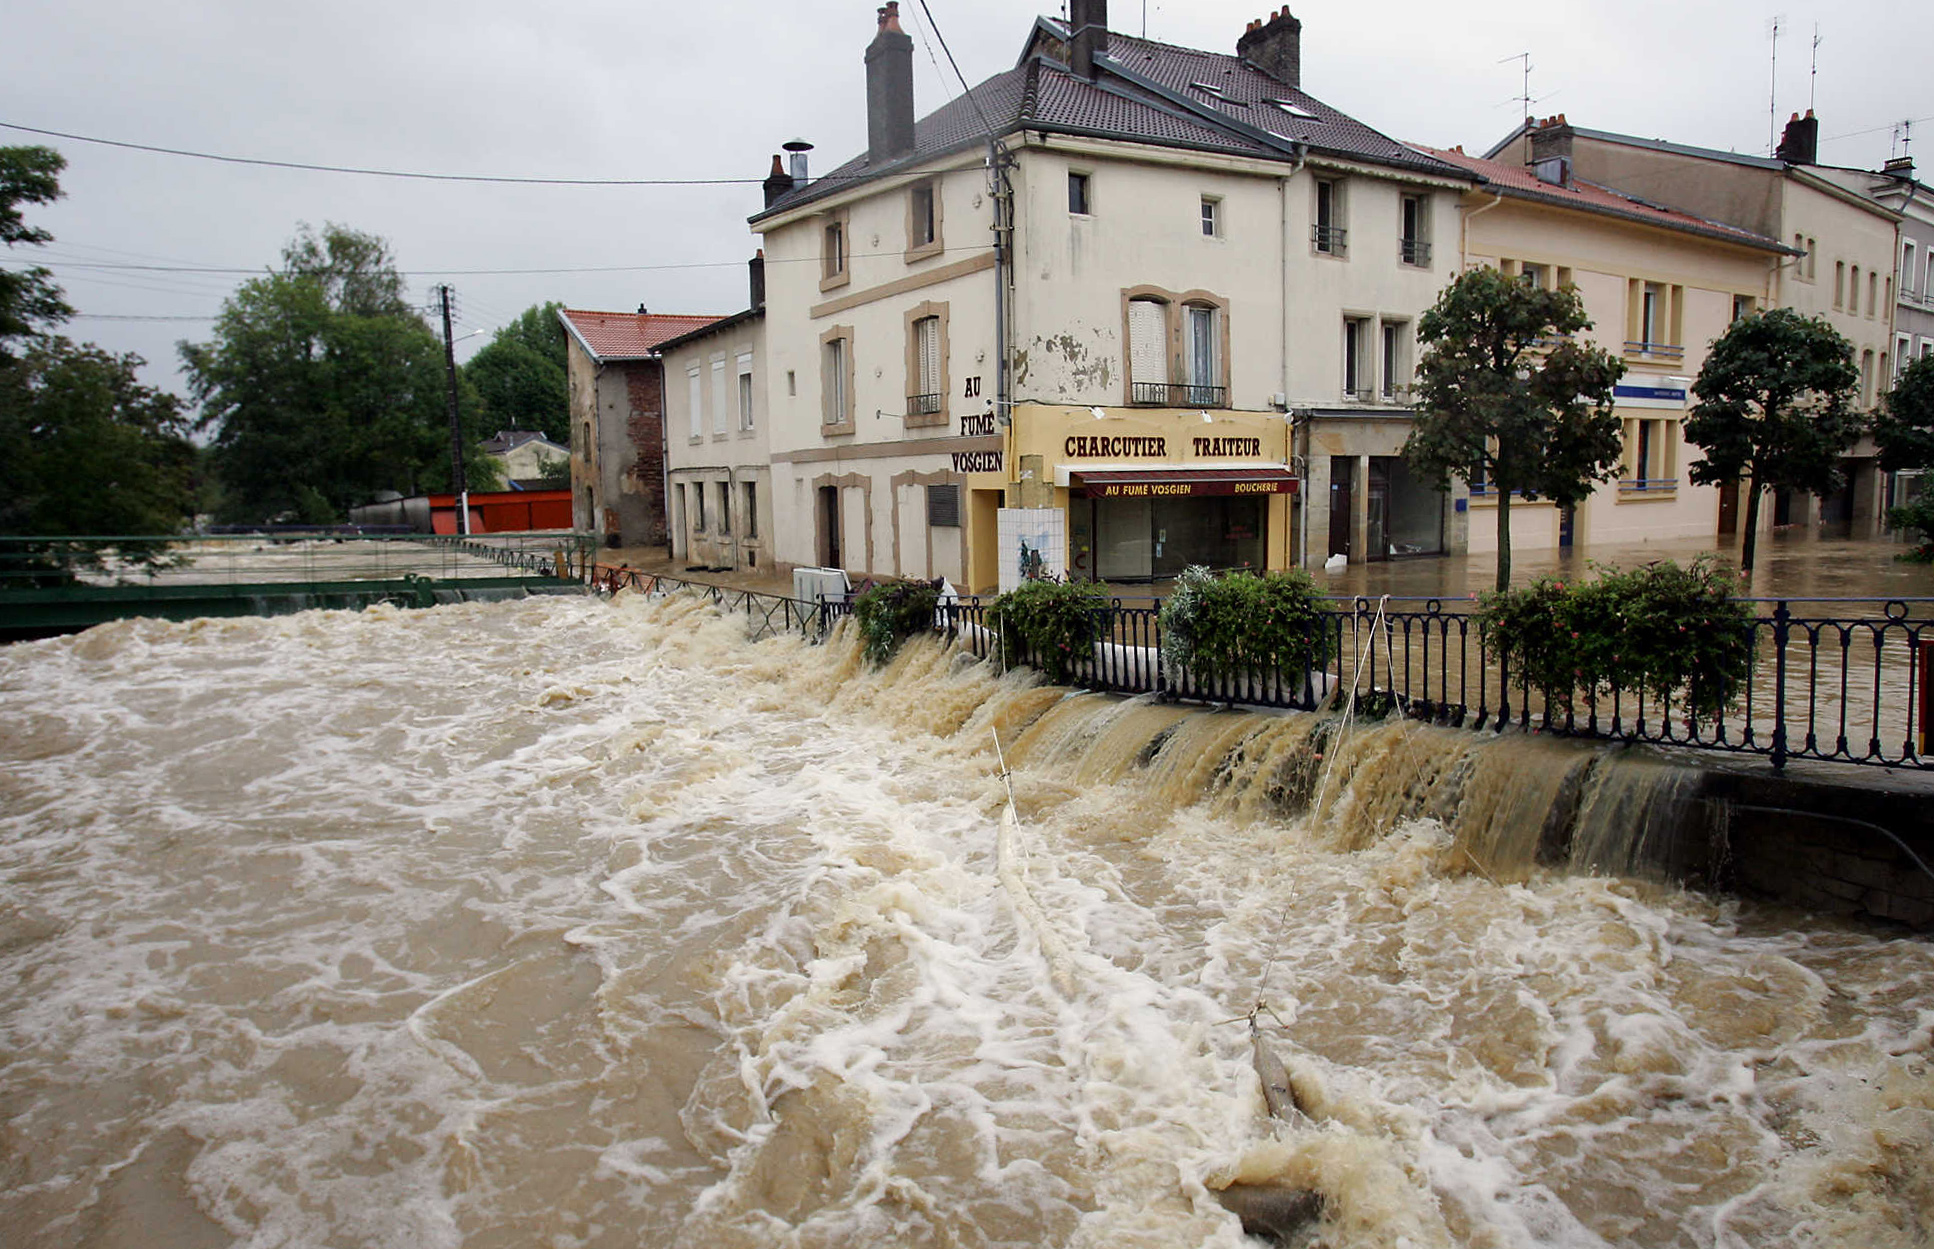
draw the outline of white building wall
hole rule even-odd
[[[775,560],[775,513],[769,452],[771,409],[764,317],[757,317],[666,350],[663,355],[670,524],[674,558],[709,567],[766,568]],[[752,422],[747,429],[739,411],[741,360],[751,365]],[[724,410],[720,412],[712,369],[722,362],[726,379]],[[690,375],[698,372],[699,421],[692,422]],[[703,526],[698,526],[692,491],[707,490]],[[725,486],[728,512],[720,513],[718,490]],[[746,486],[753,487],[749,512]]]

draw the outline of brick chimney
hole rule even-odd
[[[1818,164],[1818,122],[1812,109],[1808,109],[1804,116],[1794,113],[1787,124],[1775,153],[1775,157],[1788,164],[1801,165]]]
[[[1070,68],[1076,76],[1092,81],[1096,78],[1095,57],[1106,54],[1108,47],[1108,17],[1106,0],[1072,0],[1070,14],[1071,37]]]
[[[1573,154],[1574,131],[1563,113],[1534,122],[1530,134],[1528,163],[1541,170],[1539,177],[1545,181],[1543,169],[1556,168],[1555,162],[1561,162],[1568,180]]]
[[[914,152],[913,40],[900,28],[898,0],[889,0],[878,12],[878,33],[865,52],[868,120],[868,162],[876,169]]]
[[[1237,43],[1237,55],[1258,69],[1293,88],[1300,89],[1300,44],[1301,24],[1286,6],[1269,18],[1252,21]]]
[[[770,208],[777,200],[794,189],[794,180],[784,167],[784,161],[778,153],[772,156],[772,169],[762,184],[764,195],[764,206]]]

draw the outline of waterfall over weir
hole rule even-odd
[[[851,639],[757,641],[701,602],[623,595],[170,623],[134,619],[0,652],[0,1228],[33,1246],[761,1247],[1219,1246],[1250,1244],[1216,1193],[1274,1187],[1318,1196],[1293,1239],[1333,1247],[1914,1246],[1934,1234],[1934,944],[1682,887],[1708,837],[1681,771],[1657,759],[1545,740],[1074,696],[921,640],[880,671],[865,668]],[[1253,1060],[1252,1015],[1303,1118],[1272,1116]]]

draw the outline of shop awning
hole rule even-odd
[[[1293,494],[1297,492],[1297,478],[1285,469],[1261,467],[1248,469],[1148,470],[1073,472],[1070,477],[1070,485],[1085,488],[1091,498],[1138,498],[1204,495],[1234,495]]]

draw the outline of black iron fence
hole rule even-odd
[[[1934,600],[1759,600],[1751,623],[1753,662],[1750,677],[1722,715],[1691,715],[1678,700],[1618,689],[1547,691],[1530,685],[1492,650],[1468,602],[1435,599],[1341,599],[1320,620],[1327,663],[1297,670],[1267,669],[1205,679],[1165,656],[1158,608],[1113,600],[1096,615],[1095,641],[1084,654],[1057,657],[1071,685],[1090,690],[1232,705],[1315,711],[1350,709],[1366,717],[1390,715],[1482,731],[1517,730],[1602,740],[1690,747],[1767,757],[1776,769],[1795,759],[1934,770]],[[755,637],[786,631],[821,640],[851,609],[851,599],[809,602],[602,566],[593,575],[598,588],[699,592],[746,621]],[[936,626],[979,657],[1044,670],[1053,666],[1018,643],[1003,644],[988,622],[988,601],[964,597],[938,608]]]

